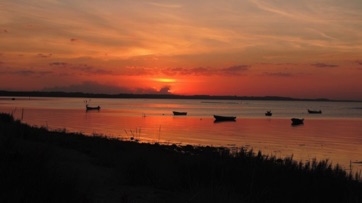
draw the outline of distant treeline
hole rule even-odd
[[[267,100],[272,101],[270,100],[285,101],[333,101],[325,98],[307,99],[275,96],[264,96],[260,97],[254,96],[228,96],[206,95],[187,95],[165,94],[130,94],[126,93],[114,94],[97,94],[93,93],[71,92],[54,92],[32,91],[0,91],[0,96],[21,97],[64,97],[87,98],[136,98],[159,99],[194,99],[217,100]]]

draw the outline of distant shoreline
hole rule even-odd
[[[187,95],[165,94],[130,94],[126,93],[114,94],[99,94],[93,93],[71,92],[54,92],[32,91],[0,91],[0,96],[19,97],[60,97],[83,98],[117,98],[121,99],[123,98],[146,99],[193,99],[216,100],[240,100],[238,101],[247,100],[253,100],[276,101],[315,101],[338,102],[362,102],[357,100],[333,100],[325,98],[317,98],[313,99],[299,98],[286,97],[276,96],[229,96],[207,95]]]

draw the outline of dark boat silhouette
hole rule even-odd
[[[183,112],[173,111],[173,115],[176,115],[174,116],[179,115],[187,115],[187,112]]]
[[[308,113],[311,114],[320,114],[323,112],[320,110],[312,110],[308,109]]]
[[[236,117],[232,116],[226,116],[214,115],[215,120],[216,122],[221,121],[235,121],[236,119]]]
[[[302,118],[292,118],[291,121],[292,121],[292,125],[299,125],[304,124],[304,119]]]
[[[101,107],[100,106],[96,106],[92,107],[87,104],[86,107],[86,111],[93,110],[98,110],[99,111]]]
[[[267,111],[265,114],[265,116],[272,116],[272,112],[271,111]]]

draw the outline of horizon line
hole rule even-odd
[[[217,99],[226,100],[230,99],[261,100],[281,100],[288,101],[286,100],[295,101],[320,101],[357,102],[362,102],[361,100],[345,99],[340,99],[318,98],[298,98],[286,96],[265,95],[265,96],[227,95],[209,95],[205,94],[183,95],[170,93],[166,94],[154,93],[119,93],[115,94],[103,93],[76,92],[54,91],[40,91],[36,90],[32,91],[20,91],[4,90],[0,90],[0,96],[27,96],[50,97],[80,97],[89,96],[97,98],[149,98],[180,99],[184,98],[189,99]]]

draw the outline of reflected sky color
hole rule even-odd
[[[159,93],[261,96],[272,95],[313,98],[325,97],[335,99],[362,99],[360,76],[362,72],[362,3],[358,0],[341,1],[337,0],[321,1],[288,1],[284,0],[272,1],[261,0],[229,1],[145,1],[111,0],[97,1],[75,0],[16,0],[12,1],[0,0],[0,88],[8,90],[48,90],[77,91],[105,93]]]

